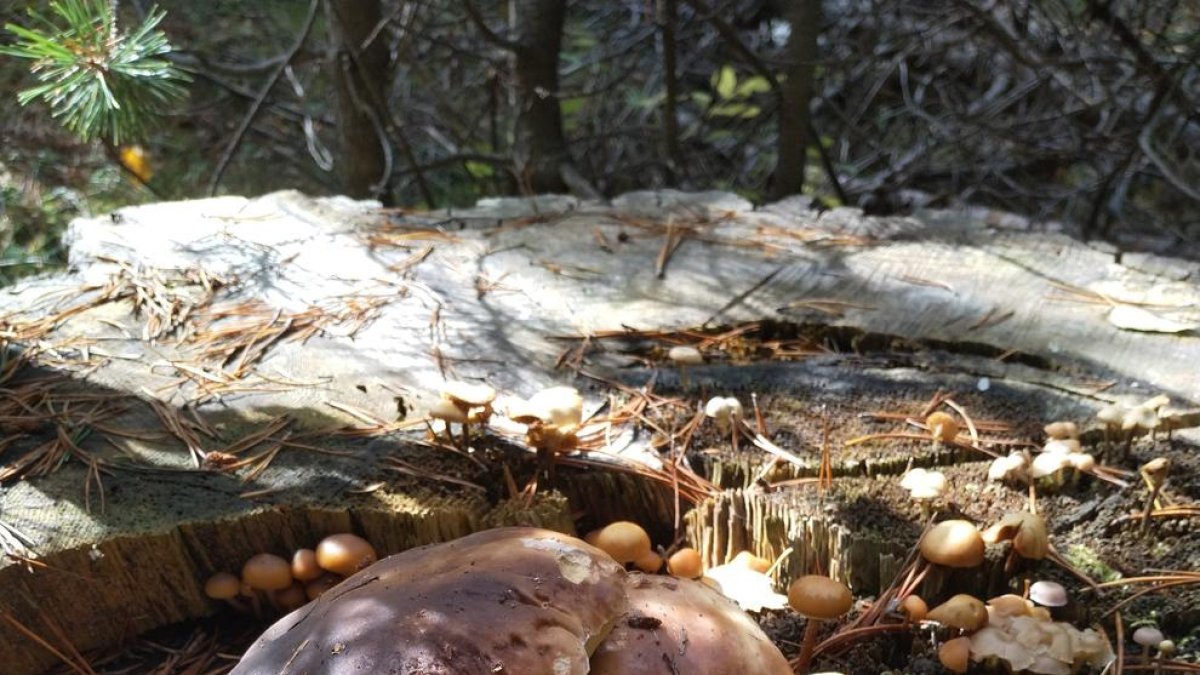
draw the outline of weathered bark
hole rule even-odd
[[[357,198],[380,198],[387,188],[387,142],[384,127],[387,110],[377,110],[376,103],[386,100],[380,94],[382,85],[387,79],[389,56],[384,39],[378,37],[364,45],[382,18],[380,0],[331,0],[334,21],[331,27],[336,57],[333,61],[334,75],[338,95],[337,106],[338,133],[340,145],[337,165],[343,192]]]
[[[781,88],[781,108],[779,116],[777,159],[771,194],[776,199],[801,192],[804,184],[807,147],[818,140],[811,137],[812,122],[809,106],[813,91],[813,76],[817,53],[817,38],[820,30],[821,4],[819,0],[793,0],[786,4],[784,15],[792,29],[788,40],[786,77]]]
[[[567,187],[562,175],[561,165],[569,162],[568,146],[564,135],[558,92],[558,61],[566,10],[566,0],[513,0],[517,20],[515,43],[513,51],[515,82],[518,95],[514,153],[514,163],[522,188],[531,192],[564,192]]]

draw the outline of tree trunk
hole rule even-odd
[[[388,186],[385,125],[386,111],[377,109],[373,102],[383,102],[382,85],[387,79],[389,54],[382,36],[378,36],[368,44],[363,44],[372,34],[382,17],[379,0],[331,0],[333,12],[332,30],[336,58],[334,62],[338,98],[337,109],[339,148],[338,168],[343,193],[356,198],[381,198]]]
[[[566,8],[566,0],[514,0],[517,20],[514,54],[518,112],[516,120],[514,160],[519,182],[523,190],[535,193],[564,192],[567,187],[563,179],[561,166],[569,161],[568,147],[564,136],[558,92],[558,61]]]
[[[662,43],[665,92],[663,125],[664,141],[667,157],[668,177],[673,184],[676,180],[677,172],[683,168],[682,155],[679,142],[678,124],[676,114],[676,102],[678,98],[678,81],[676,75],[676,36],[677,0],[659,0],[658,14]]]
[[[812,126],[809,105],[813,90],[813,75],[817,54],[817,38],[820,30],[821,14],[821,0],[793,0],[787,4],[784,15],[791,27],[787,48],[786,78],[782,85],[782,98],[779,119],[777,162],[771,193],[773,200],[801,192],[804,184],[807,147],[818,140],[811,137]]]

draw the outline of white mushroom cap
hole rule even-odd
[[[1029,593],[1030,599],[1040,605],[1048,607],[1059,607],[1067,605],[1069,600],[1066,589],[1061,584],[1051,581],[1042,580],[1034,583],[1030,586]]]
[[[1166,394],[1161,394],[1147,400],[1140,405],[1147,408],[1148,408],[1157,412],[1170,404],[1170,399]]]
[[[1096,463],[1093,455],[1086,453],[1071,453],[1067,455],[1067,459],[1071,466],[1077,470],[1082,471],[1090,471],[1094,468]]]
[[[939,496],[945,492],[947,485],[945,475],[941,472],[931,471],[921,468],[916,468],[907,472],[901,480],[900,485],[912,493],[914,498],[923,499],[915,492],[932,493],[934,497]]]
[[[678,365],[698,365],[704,362],[703,355],[697,348],[689,346],[674,346],[668,352],[668,358],[674,363]]]
[[[988,479],[992,481],[1003,481],[1022,477],[1028,465],[1029,461],[1023,452],[1015,452],[1007,456],[997,458],[990,464],[988,472]]]
[[[545,422],[562,427],[571,426],[578,426],[582,420],[582,412],[583,400],[580,394],[575,388],[567,386],[550,387],[538,392],[528,400],[528,410],[537,416]]]
[[[1048,453],[1076,453],[1081,452],[1081,443],[1076,439],[1049,439],[1043,447],[1043,452]]]
[[[718,397],[720,396],[709,399],[705,406],[705,415],[721,422],[727,422],[732,419],[737,419],[743,416],[744,410],[743,406],[737,398],[733,397]]]
[[[1122,419],[1121,423],[1122,429],[1127,430],[1137,429],[1146,430],[1151,430],[1156,429],[1159,425],[1159,419],[1156,410],[1144,405],[1140,405],[1128,410]]]
[[[1113,426],[1122,424],[1128,411],[1128,407],[1120,404],[1111,404],[1100,409],[1096,414],[1097,419],[1108,425]]]
[[[1155,647],[1166,638],[1158,628],[1151,626],[1142,626],[1134,631],[1132,638],[1134,642],[1147,648]]]
[[[441,394],[443,399],[456,403],[462,407],[483,406],[492,403],[496,397],[496,391],[491,387],[483,383],[476,384],[461,382],[447,382],[443,387]]]
[[[442,399],[430,406],[428,413],[431,418],[437,419],[449,423],[462,423],[467,421],[467,413],[460,407],[448,400]]]
[[[1031,474],[1035,479],[1055,474],[1070,466],[1066,453],[1041,453],[1034,457],[1031,466]]]

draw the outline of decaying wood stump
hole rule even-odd
[[[938,211],[902,218],[872,218],[850,208],[819,212],[797,199],[757,209],[733,194],[633,193],[603,204],[558,197],[487,200],[471,209],[429,213],[384,212],[372,204],[283,193],[131,207],[71,226],[71,272],[23,283],[2,298],[4,348],[0,512],[0,661],[11,675],[33,674],[64,658],[216,609],[201,593],[206,576],[262,550],[283,552],[338,531],[359,531],[386,554],[501,524],[531,524],[565,530],[624,517],[646,521],[663,542],[674,532],[675,494],[670,484],[596,467],[560,471],[560,494],[544,492],[532,509],[511,500],[502,467],[527,461],[516,445],[490,441],[470,456],[427,444],[420,419],[446,378],[485,382],[516,396],[565,380],[583,388],[590,413],[606,403],[615,383],[693,398],[722,391],[775,397],[775,411],[807,406],[849,419],[872,406],[914,410],[937,388],[962,393],[978,408],[1020,412],[1026,430],[1059,416],[1084,420],[1106,401],[1165,393],[1182,409],[1200,399],[1198,264],[1144,255],[1118,255],[1009,216],[980,211]],[[876,498],[905,467],[968,461],[959,479],[968,511],[983,458],[961,450],[904,444],[836,453],[834,494],[755,490],[766,457],[751,446],[692,457],[692,466],[728,492],[715,496],[687,516],[686,532],[713,563],[743,547],[774,555],[793,549],[784,577],[819,566],[872,594],[893,577],[917,533],[829,509],[830,499]],[[686,376],[662,359],[669,331],[734,329],[754,323],[758,344],[807,344],[800,353],[772,347],[785,364],[722,348]],[[801,459],[774,467],[774,480],[815,476],[822,438],[813,428],[780,430],[775,440]],[[661,462],[651,430],[624,430],[614,463]]]

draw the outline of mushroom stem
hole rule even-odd
[[[1151,515],[1154,509],[1160,493],[1166,481],[1166,475],[1170,462],[1164,458],[1158,458],[1148,462],[1140,468],[1139,472],[1150,491],[1143,516],[1140,530],[1143,538],[1148,531]]]
[[[805,674],[809,672],[812,658],[815,647],[819,621],[810,617],[807,621],[802,643],[801,650],[797,658],[795,672],[799,674]]]

